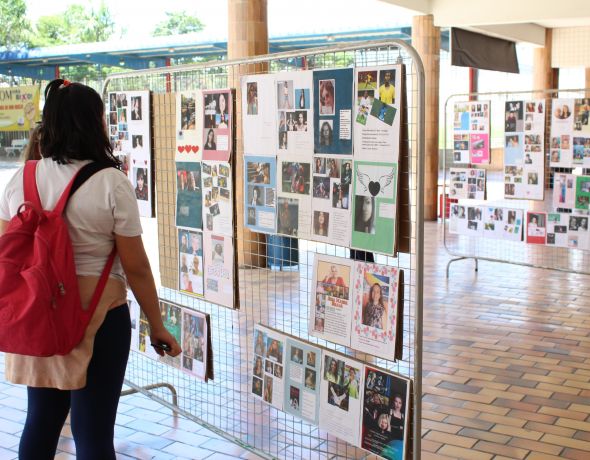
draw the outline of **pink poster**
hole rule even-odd
[[[470,134],[470,156],[472,164],[478,164],[489,163],[490,161],[489,138],[489,134]]]

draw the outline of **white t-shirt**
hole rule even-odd
[[[137,203],[132,185],[126,176],[120,171],[113,168],[106,168],[94,174],[73,194],[66,208],[65,213],[73,248],[77,275],[101,275],[114,243],[114,234],[129,237],[141,235],[142,231]],[[74,160],[69,164],[61,165],[49,158],[40,161],[37,166],[36,175],[39,194],[43,209],[53,209],[66,186],[80,168],[90,162]],[[9,182],[0,200],[0,219],[8,221],[16,214],[18,207],[24,202],[23,181],[23,167],[21,167]],[[110,275],[125,280],[124,274],[119,258],[116,257]]]

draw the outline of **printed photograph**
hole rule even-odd
[[[319,115],[335,115],[335,79],[330,79],[328,80],[319,80]],[[331,145],[329,144],[322,144],[325,145]]]
[[[390,280],[388,276],[381,275],[377,273],[373,273],[365,271],[363,279],[362,310],[362,324],[371,327],[382,330],[389,329],[386,323],[388,315],[389,287]]]
[[[282,162],[282,192],[287,193],[293,193],[309,195],[310,187],[310,170],[311,166],[310,163],[296,162]]]
[[[330,263],[325,261],[319,261],[317,268],[317,278],[316,294],[324,294],[343,299],[349,299],[349,293],[350,266]]]

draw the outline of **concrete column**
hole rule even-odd
[[[261,267],[265,266],[266,242],[264,235],[251,232],[244,227],[244,209],[243,202],[244,176],[242,120],[241,105],[240,78],[243,75],[258,73],[264,73],[268,70],[266,65],[244,65],[237,67],[232,67],[229,71],[229,86],[236,89],[236,137],[235,186],[234,193],[236,201],[237,217],[237,240],[238,262],[239,266],[250,266]],[[244,58],[268,53],[267,0],[228,0],[228,59]]]
[[[534,49],[533,62],[533,90],[543,90],[555,88],[557,87],[557,73],[551,66],[552,44],[552,29],[546,29],[545,42],[545,47]],[[539,95],[539,97],[544,97],[543,95]]]
[[[432,15],[414,16],[412,26],[412,46],[416,49],[423,61],[425,73],[425,165],[424,216],[425,220],[437,220],[438,190],[439,118],[439,90],[440,68],[440,29],[435,27]]]

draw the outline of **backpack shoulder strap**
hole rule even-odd
[[[59,199],[54,211],[59,214],[63,213],[71,196],[93,175],[101,170],[112,166],[106,163],[92,162],[81,168],[67,186]]]
[[[24,192],[24,200],[30,202],[34,205],[40,209],[42,209],[40,198],[36,182],[36,169],[38,160],[30,160],[25,163],[23,174],[24,186],[23,188]]]

